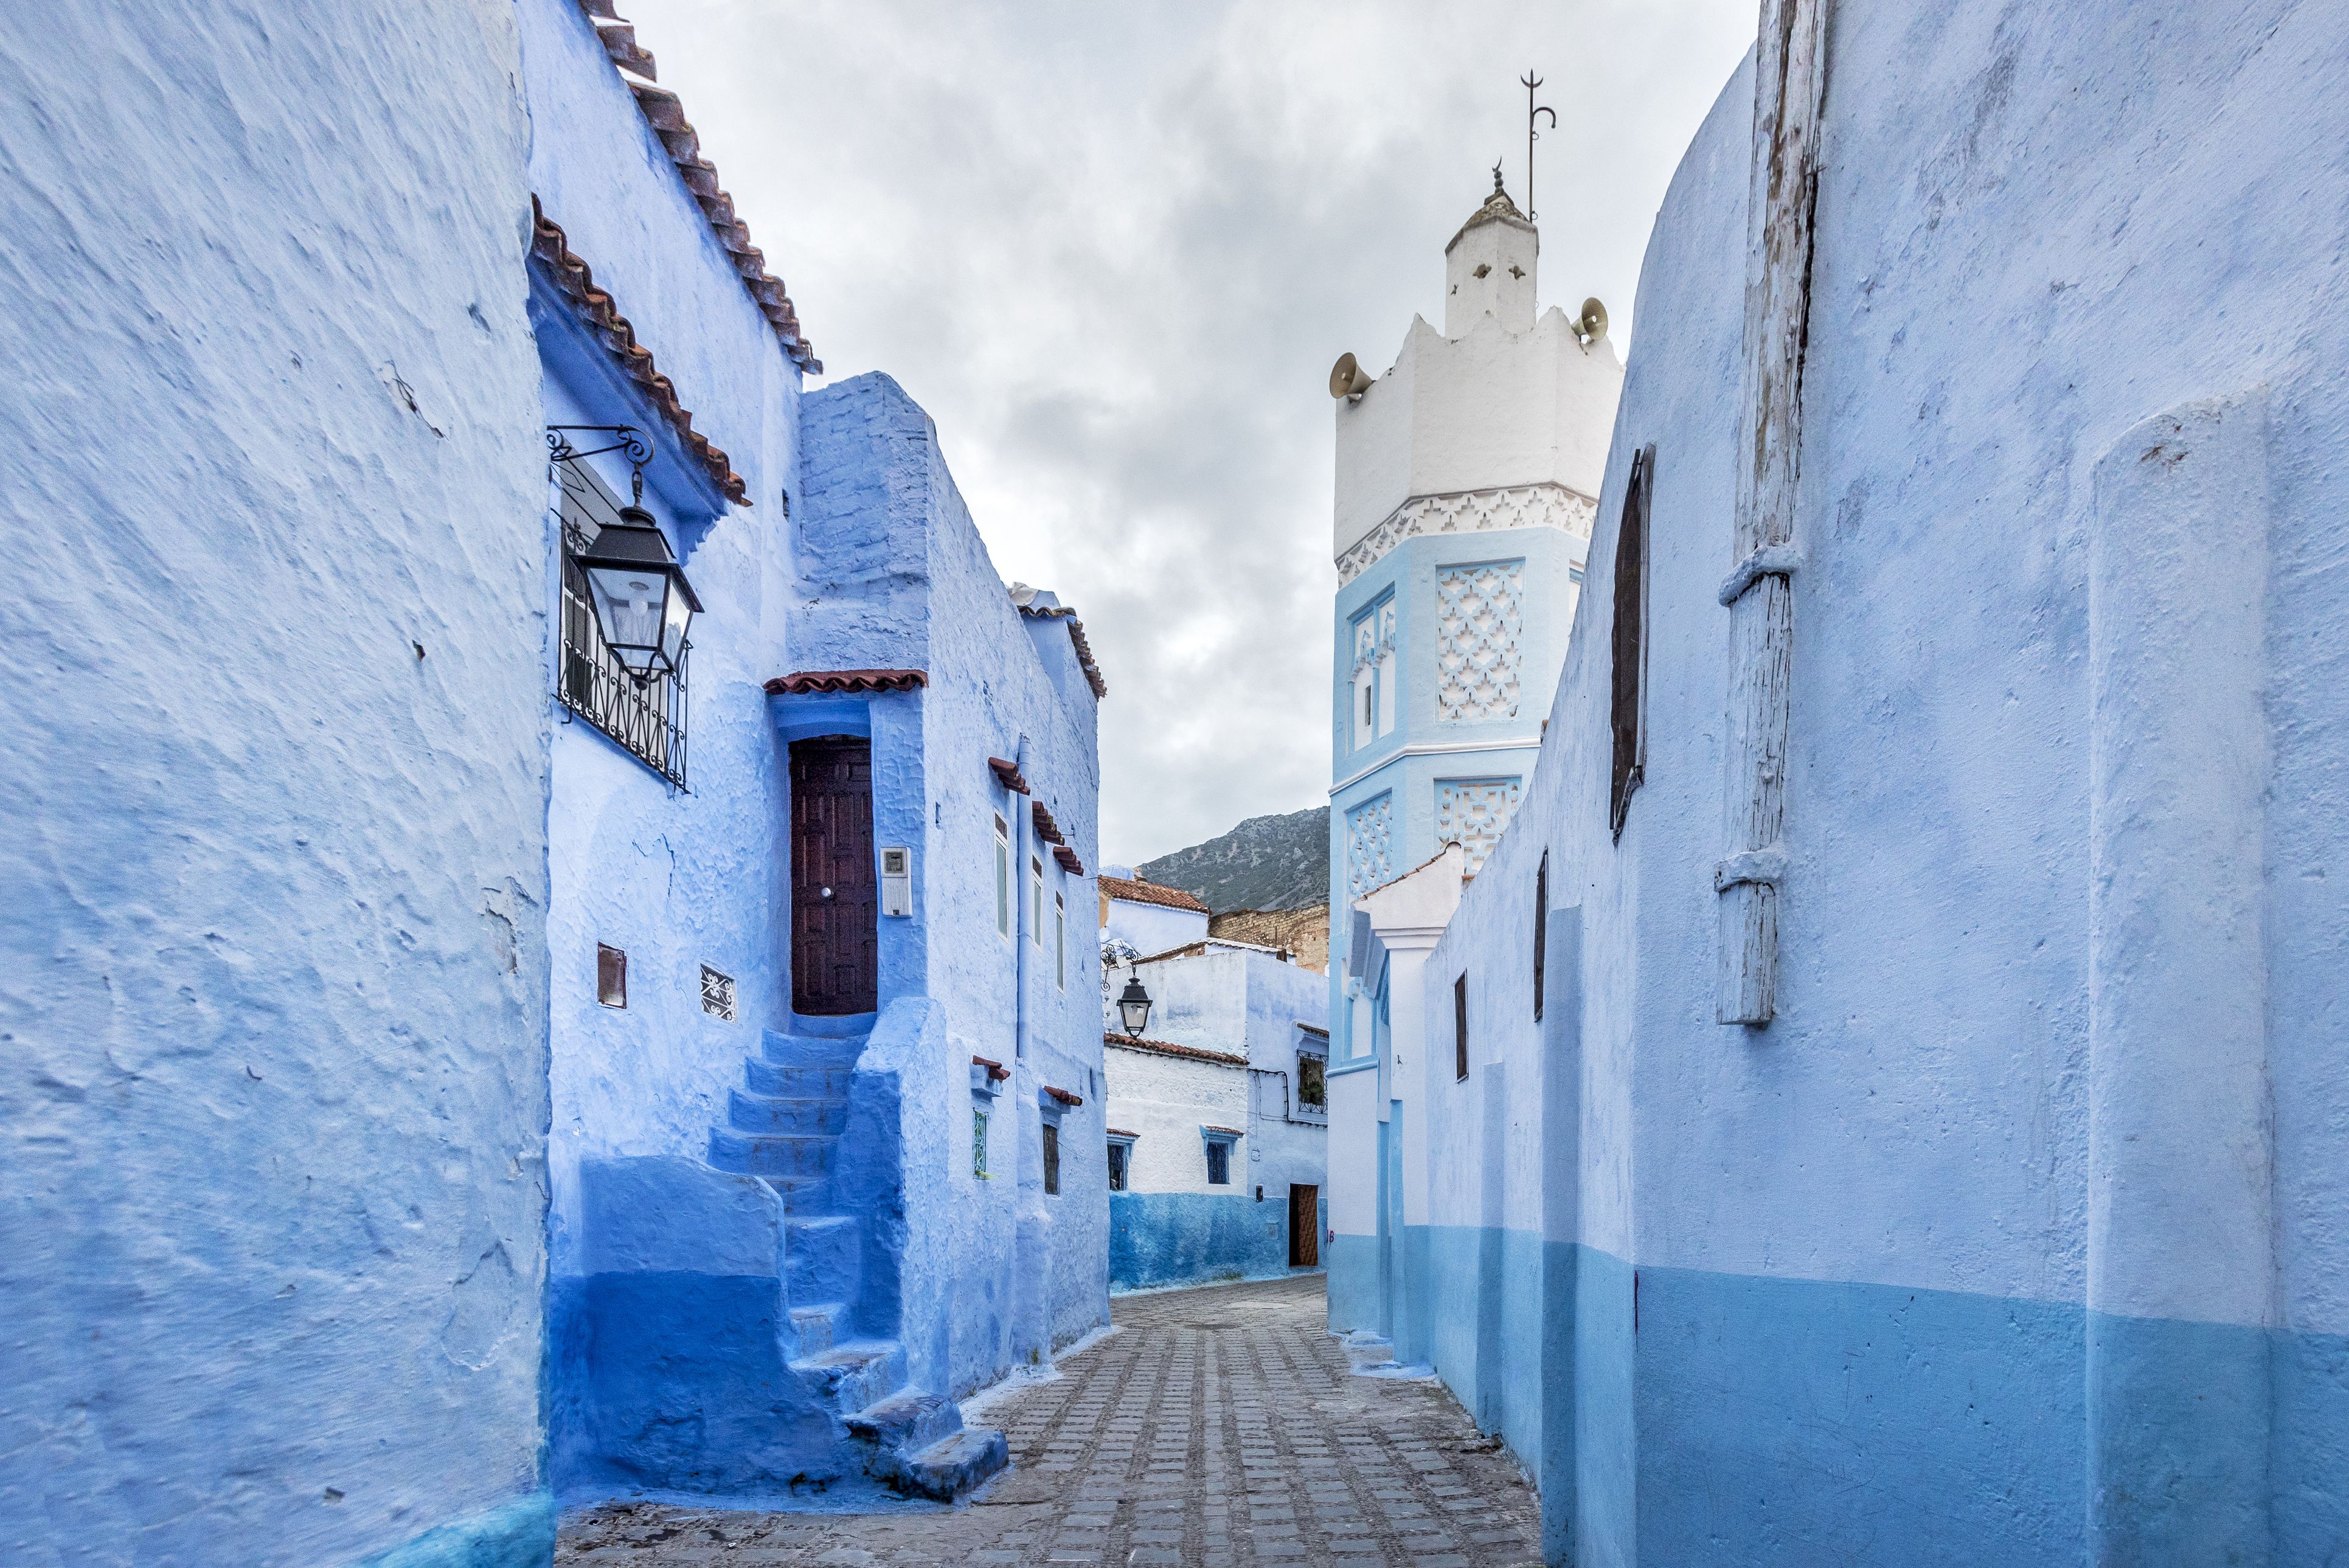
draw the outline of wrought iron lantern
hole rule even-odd
[[[679,670],[691,617],[702,608],[653,516],[637,504],[622,508],[575,559],[588,581],[594,609],[604,641],[636,680],[672,675]]]
[[[1130,1038],[1140,1039],[1147,1025],[1154,1001],[1131,970],[1129,977],[1117,1004],[1124,1030]]]
[[[679,673],[690,622],[702,607],[654,517],[641,506],[644,466],[653,450],[642,432],[633,426],[557,425],[547,428],[551,455],[558,460],[572,460],[618,450],[630,461],[632,499],[574,558],[588,582],[592,607],[604,642],[637,682]],[[616,437],[610,444],[582,452],[569,445],[568,431],[593,430]]]

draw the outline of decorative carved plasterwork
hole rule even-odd
[[[1518,708],[1522,656],[1524,562],[1444,567],[1437,572],[1437,718],[1448,722],[1512,718]]]
[[[1351,809],[1347,815],[1346,858],[1349,898],[1356,898],[1391,879],[1393,815],[1392,791],[1380,795]]]
[[[1402,542],[1426,534],[1467,533],[1534,527],[1555,528],[1587,540],[1591,536],[1596,512],[1596,500],[1557,483],[1544,483],[1410,498],[1337,560],[1341,586],[1353,581]]]
[[[1440,779],[1435,784],[1436,840],[1442,843],[1460,843],[1465,853],[1465,870],[1472,874],[1478,870],[1509,824],[1521,797],[1520,778],[1470,779]]]

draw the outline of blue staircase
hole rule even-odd
[[[864,1227],[843,1200],[838,1162],[854,1066],[869,1035],[871,1020],[794,1017],[792,1033],[764,1033],[761,1055],[746,1062],[744,1088],[730,1092],[727,1125],[711,1130],[708,1161],[720,1171],[760,1177],[782,1199],[785,1230],[783,1294],[792,1344],[787,1347],[791,1370],[860,1449],[866,1474],[901,1495],[953,1501],[988,1479],[1008,1463],[1008,1444],[1000,1431],[964,1429],[959,1407],[951,1399],[907,1389],[905,1349],[896,1340],[859,1335]]]

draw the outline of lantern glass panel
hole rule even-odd
[[[586,568],[599,623],[608,646],[634,674],[644,676],[657,666],[675,668],[674,660],[665,660],[664,630],[673,602],[682,610],[682,595],[673,592],[668,573],[649,565],[595,565]],[[681,625],[678,641],[682,644]]]

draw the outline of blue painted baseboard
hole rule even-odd
[[[1289,1272],[1287,1204],[1275,1202],[1257,1202],[1243,1188],[1230,1194],[1118,1192],[1110,1193],[1110,1284],[1113,1292],[1286,1275]]]
[[[780,1287],[773,1277],[648,1271],[557,1277],[552,1282],[549,1339],[554,1377],[549,1451],[554,1489],[566,1499],[638,1489],[711,1494],[819,1496],[853,1477],[828,1418],[787,1364],[779,1334]]]
[[[557,1510],[553,1495],[542,1493],[522,1498],[489,1512],[441,1526],[398,1546],[362,1560],[353,1568],[546,1568],[552,1562],[556,1542]]]
[[[2091,1317],[2077,1305],[1864,1284],[1767,1278],[1633,1266],[1605,1252],[1473,1228],[1413,1227],[1393,1252],[1412,1273],[1396,1336],[1398,1358],[1430,1361],[1484,1429],[1498,1432],[1542,1486],[1546,1560],[1662,1564],[2077,1564],[2100,1547],[2105,1562],[2230,1562],[2289,1568],[2349,1560],[2349,1339],[2211,1325]],[[1332,1326],[1350,1327],[1379,1303],[1378,1238],[1347,1236],[1330,1250]]]

